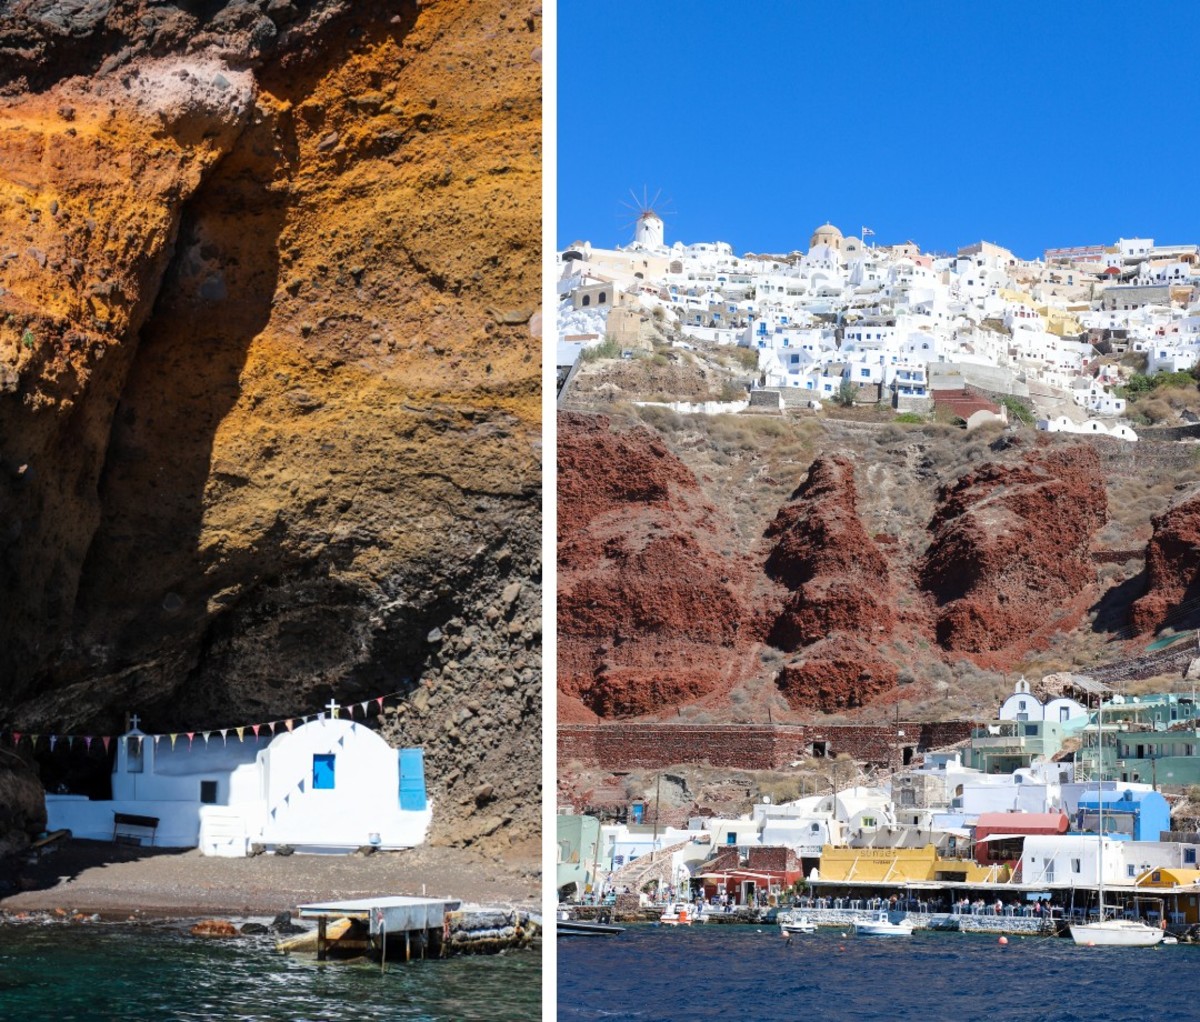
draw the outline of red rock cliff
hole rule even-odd
[[[606,417],[565,414],[559,416],[558,682],[564,715],[587,720],[588,711],[607,717],[657,713],[732,684],[747,671],[746,649],[753,634],[752,615],[746,601],[747,573],[743,563],[723,552],[733,536],[729,524],[704,500],[693,476],[653,433],[641,428],[615,433]]]
[[[973,653],[995,652],[1017,644],[1057,621],[1096,575],[1089,561],[1090,538],[1106,522],[1106,494],[1099,459],[1090,446],[1079,444],[1032,453],[1017,465],[986,464],[941,491],[938,509],[929,527],[932,542],[920,569],[920,585],[937,599],[936,630],[938,643],[946,650]]]
[[[1200,579],[1200,496],[1190,498],[1152,520],[1153,534],[1146,551],[1146,593],[1133,604],[1130,623],[1138,633],[1150,632],[1163,625],[1173,612],[1195,600]]]
[[[822,640],[834,631],[861,632],[869,628],[886,634],[893,628],[896,593],[890,582],[887,564],[858,516],[854,466],[848,458],[835,456],[818,458],[809,469],[809,475],[768,528],[766,536],[775,541],[766,563],[766,572],[791,592],[771,632],[771,643],[788,651]]]

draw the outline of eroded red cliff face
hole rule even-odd
[[[858,632],[865,621],[871,621],[877,630],[889,634],[894,624],[895,591],[890,580],[887,563],[864,527],[858,513],[854,466],[848,458],[834,456],[820,458],[811,465],[807,478],[765,532],[774,543],[766,562],[767,573],[791,592],[770,634],[772,644],[788,652],[819,641],[835,631]]]
[[[567,414],[559,416],[559,580],[558,587],[560,712],[568,719],[657,713],[730,685],[743,675],[754,634],[754,616],[746,600],[748,572],[741,560],[725,553],[732,534],[729,524],[704,498],[692,475],[654,434],[643,428],[614,433],[607,418]]]
[[[774,543],[766,560],[766,573],[790,591],[770,632],[769,643],[787,652],[803,651],[803,655],[783,666],[775,683],[794,709],[836,712],[864,705],[895,685],[898,671],[875,654],[869,642],[883,643],[894,629],[897,592],[891,582],[888,564],[860,519],[853,462],[842,456],[819,457],[810,467],[808,476],[768,528],[765,536]]]
[[[1006,437],[987,462],[942,488],[934,500],[926,548],[914,536],[872,536],[855,459],[840,455],[818,456],[788,502],[777,511],[758,543],[713,504],[713,496],[656,434],[641,428],[616,433],[604,418],[570,413],[559,417],[560,716],[565,720],[670,714],[688,706],[720,718],[766,718],[772,692],[795,714],[844,713],[894,698],[899,685],[918,683],[931,664],[941,668],[967,660],[987,670],[1005,670],[1057,632],[1075,627],[1099,590],[1090,542],[1106,520],[1106,494],[1100,459],[1086,443],[1030,447]]]
[[[1091,538],[1107,519],[1107,508],[1104,481],[1096,451],[1083,443],[1030,453],[1018,464],[987,464],[943,489],[931,528],[931,545],[920,570],[920,585],[937,600],[936,633],[939,646],[951,652],[994,653],[1016,645],[1060,619],[1070,604],[1096,576],[1089,559]]]
[[[1131,626],[1139,633],[1151,632],[1164,624],[1172,613],[1196,598],[1200,584],[1200,497],[1192,497],[1152,520],[1153,533],[1146,552],[1146,592],[1132,605]]]

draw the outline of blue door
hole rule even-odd
[[[399,749],[400,787],[399,796],[401,809],[419,811],[424,810],[427,805],[423,760],[423,750],[419,748]]]

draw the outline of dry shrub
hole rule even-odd
[[[1138,402],[1135,409],[1150,423],[1156,425],[1174,423],[1178,418],[1176,410],[1172,406],[1170,401],[1163,395],[1156,395]]]
[[[635,414],[647,425],[662,433],[674,434],[684,428],[684,418],[672,409],[659,406],[647,405],[635,406]]]

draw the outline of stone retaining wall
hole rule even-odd
[[[694,725],[670,723],[629,723],[594,725],[560,725],[558,729],[558,756],[560,763],[576,762],[608,769],[655,768],[688,763],[699,763],[743,769],[776,770],[816,753],[831,758],[843,753],[862,763],[891,767],[899,766],[905,748],[917,753],[951,745],[969,738],[973,721],[926,723],[903,721],[882,725],[813,724],[809,725]]]

